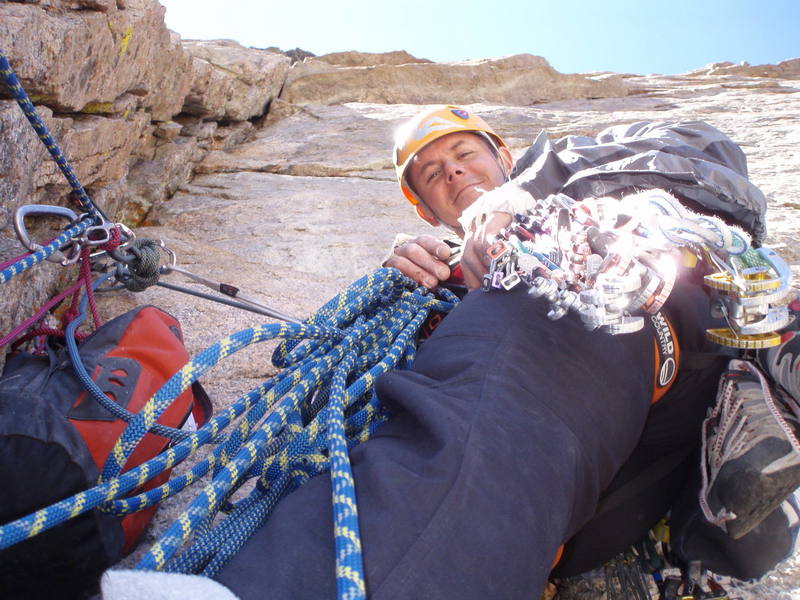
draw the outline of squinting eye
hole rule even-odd
[[[459,156],[460,159],[463,159],[467,157],[473,153],[472,151],[466,151],[462,153]]]
[[[429,183],[439,174],[439,170],[431,172],[427,179],[427,183]]]

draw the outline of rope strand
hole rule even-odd
[[[238,332],[201,352],[171,378],[130,421],[104,465],[97,486],[0,527],[0,548],[8,547],[94,508],[121,515],[147,508],[176,493],[213,471],[211,480],[142,559],[137,568],[215,574],[269,516],[282,497],[315,475],[330,469],[336,533],[336,575],[340,598],[366,598],[358,528],[355,490],[349,466],[348,449],[370,438],[387,417],[372,389],[376,378],[383,372],[413,363],[416,333],[431,309],[447,313],[458,300],[449,292],[440,290],[438,299],[393,269],[382,269],[358,281],[332,299],[303,324],[269,324]],[[210,368],[244,347],[271,339],[282,339],[272,360],[284,370],[215,415],[196,432],[188,432],[162,454],[123,473],[122,467],[146,432],[157,430],[156,420],[178,395]],[[205,460],[159,487],[129,498],[124,495],[183,460],[203,445],[216,445]],[[244,498],[232,501],[234,492],[253,477],[257,485]],[[69,325],[68,340],[86,313],[87,297],[83,297],[81,315]],[[222,432],[239,418],[237,428],[227,435]]]

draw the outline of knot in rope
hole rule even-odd
[[[160,245],[157,241],[149,239],[136,239],[131,241],[126,250],[131,256],[118,264],[116,277],[125,288],[133,292],[139,292],[157,283],[159,279],[160,259]]]

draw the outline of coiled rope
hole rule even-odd
[[[214,575],[268,517],[279,500],[311,477],[330,469],[335,530],[337,588],[341,598],[366,598],[354,487],[347,449],[368,439],[387,416],[372,391],[376,377],[392,368],[408,368],[415,358],[417,331],[430,311],[448,312],[458,301],[447,289],[432,295],[394,269],[381,269],[361,279],[333,298],[305,323],[269,324],[241,331],[204,350],[166,382],[130,422],[109,455],[97,486],[0,527],[0,548],[8,547],[96,507],[119,515],[138,511],[170,497],[213,470],[212,479],[141,561],[137,567]],[[284,371],[258,386],[158,456],[122,474],[122,467],[144,435],[153,429],[160,414],[202,374],[228,356],[252,344],[276,338],[282,339],[272,361]],[[126,498],[125,494],[178,463],[207,443],[215,445],[210,455],[187,472],[154,489]],[[249,479],[258,478],[255,488],[242,499],[231,503],[232,494]],[[237,427],[228,435],[221,432],[242,415]],[[221,508],[230,513],[217,519]]]

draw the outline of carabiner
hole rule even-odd
[[[103,245],[111,241],[113,237],[113,230],[118,229],[121,240],[120,246],[135,238],[134,232],[122,223],[114,223],[110,221],[103,220],[101,224],[92,226],[88,228],[79,236],[74,239],[83,247],[94,247]],[[79,220],[82,220],[91,216],[88,212],[80,215]]]
[[[40,250],[43,246],[33,241],[27,231],[24,220],[26,216],[53,216],[68,219],[72,225],[79,220],[77,214],[67,207],[48,205],[23,205],[16,210],[14,216],[14,228],[18,238],[24,247],[33,252]],[[65,266],[77,262],[81,252],[81,245],[74,240],[62,250],[69,248],[69,252],[55,251],[45,259],[51,262],[55,262]]]
[[[108,243],[112,238],[112,230],[116,227],[114,223],[109,222],[105,222],[99,225],[90,226],[79,236],[74,239],[82,246],[86,246],[93,247],[102,245]],[[87,214],[82,214],[81,219],[90,216]]]

